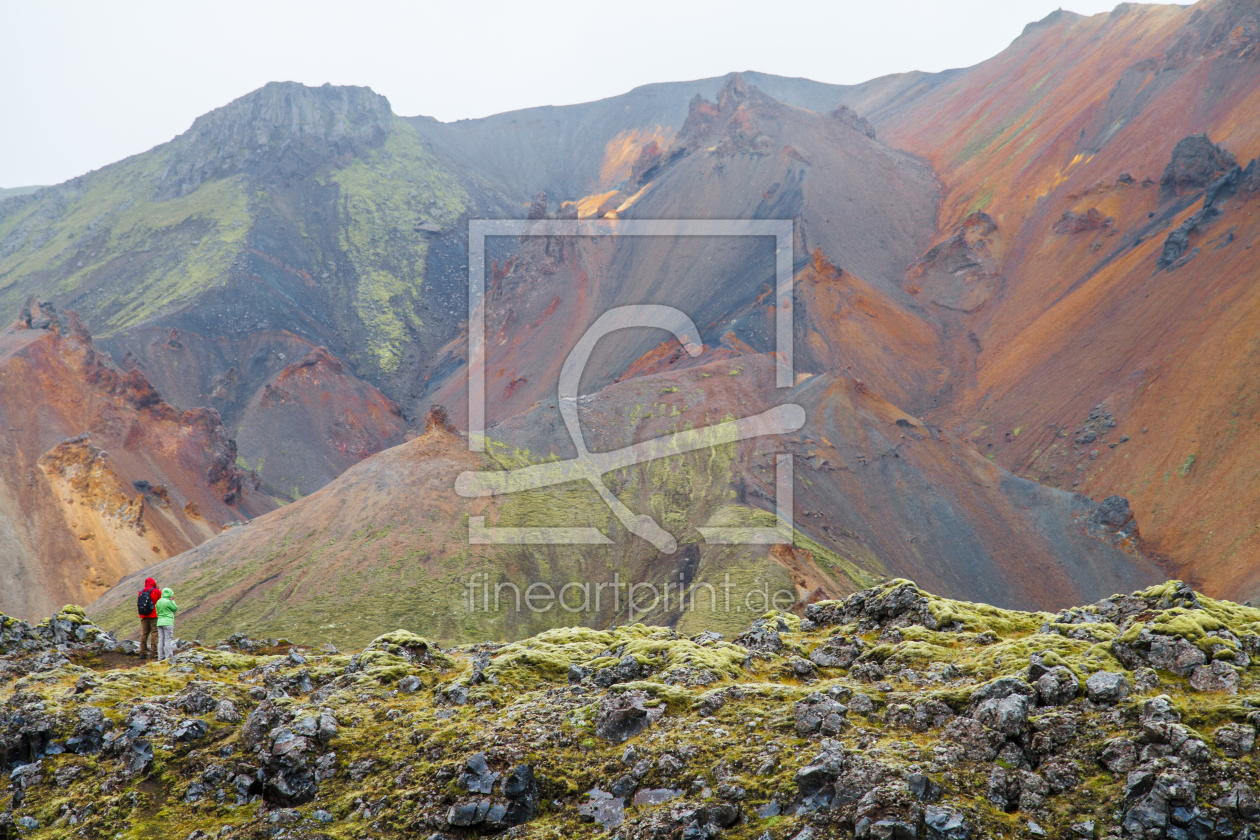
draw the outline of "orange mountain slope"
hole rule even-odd
[[[0,460],[0,541],[6,561],[0,569],[0,612],[35,617],[69,600],[90,601],[128,573],[205,541],[227,525],[275,508],[273,501],[250,488],[251,477],[235,466],[236,448],[213,409],[180,412],[167,405],[138,372],[121,373],[94,346],[76,317],[36,304],[28,306],[17,324],[0,332],[0,439],[6,456]]]
[[[185,330],[152,328],[97,341],[125,369],[138,369],[173,405],[213,407],[232,431],[242,460],[259,473],[264,493],[288,501],[314,491],[364,457],[401,442],[407,427],[400,408],[377,388],[350,371],[345,363],[328,349],[283,330],[260,331],[240,340],[212,339]]]
[[[931,161],[945,187],[938,225],[943,240],[981,210],[994,224],[998,247],[988,250],[985,266],[926,283],[912,270],[906,287],[930,304],[957,346],[950,357],[974,360],[974,367],[956,365],[954,397],[932,417],[967,434],[981,450],[1018,474],[1100,498],[1115,492],[1131,498],[1148,549],[1167,558],[1174,573],[1215,594],[1246,598],[1260,589],[1260,367],[1256,331],[1260,318],[1260,284],[1256,284],[1260,204],[1240,167],[1260,152],[1260,5],[1211,0],[1192,7],[1120,5],[1114,12],[1085,18],[1061,11],[1032,26],[1002,54],[874,117],[884,139]],[[1204,212],[1205,192],[1222,175],[1226,182]],[[1183,241],[1165,248],[1180,227]]]
[[[785,443],[796,457],[798,529],[814,559],[701,553],[693,570],[772,569],[825,589],[866,573],[908,574],[948,594],[1017,606],[1063,604],[1168,575],[1186,578],[1212,594],[1242,599],[1260,591],[1260,395],[1256,348],[1260,152],[1260,3],[1206,0],[1192,7],[1126,5],[1090,18],[1059,11],[1032,25],[1000,55],[969,69],[891,77],[844,89],[744,75],[640,91],[610,100],[443,125],[431,120],[393,121],[375,161],[395,160],[400,181],[361,171],[336,182],[390,198],[368,227],[430,260],[415,296],[390,297],[408,341],[365,344],[358,328],[327,333],[295,320],[240,312],[239,350],[197,373],[196,394],[229,392],[231,370],[242,384],[231,410],[251,451],[261,452],[280,430],[300,429],[306,451],[292,464],[271,448],[261,469],[272,487],[319,462],[322,481],[372,447],[394,441],[389,402],[335,370],[332,357],[287,369],[321,343],[358,369],[370,347],[389,358],[373,380],[412,415],[438,402],[462,425],[468,397],[462,220],[482,213],[545,220],[791,219],[796,391],[809,416],[805,430]],[[507,237],[486,243],[486,414],[499,466],[571,454],[555,408],[557,377],[569,349],[609,308],[638,302],[677,307],[694,319],[706,354],[692,360],[658,330],[623,330],[599,340],[584,371],[582,406],[605,406],[589,427],[595,449],[679,422],[711,422],[767,403],[747,385],[776,350],[776,263],[768,243],[717,237]],[[608,512],[573,491],[530,501],[469,503],[451,498],[455,455],[429,438],[372,457],[252,532],[231,533],[163,566],[221,611],[196,619],[209,629],[235,604],[258,604],[258,632],[315,627],[320,599],[368,603],[327,579],[416,573],[402,605],[433,617],[435,635],[462,638],[467,630],[426,593],[483,568],[519,581],[542,575],[559,583],[621,567],[648,579],[675,571],[675,558],[630,541],[624,552],[479,549],[468,544],[463,515],[520,523],[557,508],[604,523]],[[674,515],[683,542],[735,497],[743,517],[766,514],[768,449],[740,445],[716,478],[689,461],[674,471],[629,470],[608,482],[633,510]],[[295,176],[251,247],[302,299],[338,272],[339,229],[325,223],[317,259],[286,221],[282,238],[268,231],[302,207],[353,208],[310,175]],[[430,156],[469,190],[436,221],[415,211],[431,181],[416,164]],[[184,375],[164,343],[149,341],[134,357],[179,389]],[[327,395],[353,409],[343,416],[310,409]],[[539,630],[527,621],[494,626],[501,637]],[[190,303],[188,332],[216,336]],[[306,343],[301,351],[276,343],[285,329]],[[404,452],[418,473],[397,479]],[[480,196],[472,172],[496,182]]]

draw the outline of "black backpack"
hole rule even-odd
[[[142,617],[146,617],[154,611],[154,603],[151,597],[149,589],[145,589],[138,594],[137,603],[138,614]]]

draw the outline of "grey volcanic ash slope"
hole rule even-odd
[[[544,190],[556,201],[574,201],[615,188],[630,177],[639,150],[653,142],[668,147],[684,124],[695,97],[712,101],[735,74],[774,99],[792,107],[824,114],[843,104],[865,115],[883,115],[913,101],[962,72],[893,74],[856,85],[838,85],[748,71],[700,80],[643,85],[624,94],[582,104],[528,108],[482,118],[443,123],[428,117],[412,117],[407,120],[443,154],[494,181],[518,201]]]
[[[693,98],[714,99],[730,76],[646,85],[623,94],[577,105],[530,108],[475,119],[444,123],[422,116],[407,120],[440,151],[472,170],[491,178],[518,201],[544,190],[556,201],[573,201],[614,188],[629,177],[639,149],[654,141],[667,146],[685,122]],[[773,98],[796,107],[821,112],[832,110],[850,88],[844,86],[746,71],[741,76]]]

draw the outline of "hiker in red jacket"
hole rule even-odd
[[[140,658],[149,658],[149,638],[153,636],[153,655],[157,656],[157,640],[156,625],[157,619],[156,602],[162,598],[161,590],[154,579],[150,577],[145,580],[144,588],[137,594],[137,606],[141,624]]]

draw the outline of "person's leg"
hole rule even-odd
[[[141,658],[149,658],[150,640],[154,633],[156,620],[152,618],[141,618],[141,629],[140,654]],[[157,639],[153,637],[153,652],[155,656],[157,652]]]
[[[160,662],[166,658],[166,639],[170,628],[163,626],[157,628],[158,642],[157,658]]]
[[[168,660],[173,656],[174,652],[175,639],[174,638],[174,626],[167,626],[166,649],[166,656]]]

